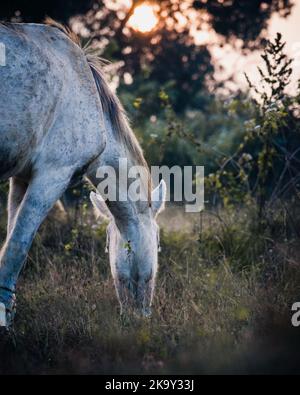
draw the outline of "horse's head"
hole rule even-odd
[[[159,234],[159,228],[156,221],[157,215],[163,210],[166,193],[166,186],[163,180],[159,186],[153,190],[151,198],[152,202],[151,206],[141,212],[137,212],[134,218],[126,218],[126,221],[116,221],[110,211],[102,197],[98,194],[92,192],[90,197],[100,216],[108,218],[110,222],[107,229],[107,251],[109,254],[111,269],[120,303],[122,309],[131,306],[138,309],[145,316],[150,315],[158,263],[158,253],[160,249]]]

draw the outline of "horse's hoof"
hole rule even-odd
[[[5,304],[0,302],[0,329],[1,333],[5,333],[6,330],[8,332],[12,327],[13,321],[15,314],[15,309],[14,307],[12,311],[7,310]]]
[[[6,313],[6,308],[4,304],[2,303],[0,303],[0,327],[2,328],[6,328],[7,324]]]

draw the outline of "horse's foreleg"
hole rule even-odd
[[[7,317],[11,315],[14,308],[14,298],[17,280],[34,237],[41,223],[55,203],[60,197],[67,187],[73,173],[70,169],[63,169],[59,171],[44,171],[43,174],[36,175],[29,185],[15,217],[14,224],[2,249],[0,256],[0,303],[4,304],[7,311]]]
[[[9,192],[8,201],[8,208],[7,206],[8,211],[7,234],[7,239],[11,232],[13,227],[17,211],[23,199],[27,189],[27,184],[18,178],[12,177],[10,180]]]

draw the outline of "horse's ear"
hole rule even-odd
[[[100,194],[93,192],[91,192],[90,195],[90,199],[98,215],[103,219],[108,220],[106,219],[111,219],[112,216],[104,200]]]
[[[156,216],[161,212],[164,210],[166,197],[167,189],[166,184],[164,180],[161,180],[160,184],[152,191],[151,199],[152,203],[152,208],[154,216]]]

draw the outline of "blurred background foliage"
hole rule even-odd
[[[105,67],[113,87],[117,89],[151,165],[204,165],[208,177],[207,187],[211,186],[225,204],[229,202],[229,193],[237,203],[246,190],[255,193],[262,206],[267,198],[265,190],[281,190],[288,174],[293,178],[298,168],[298,156],[293,156],[299,145],[298,126],[299,116],[292,107],[296,105],[297,99],[288,98],[285,91],[291,71],[291,64],[285,64],[284,44],[280,37],[277,49],[271,48],[266,39],[266,29],[271,16],[276,13],[283,17],[289,16],[294,4],[288,0],[212,0],[186,1],[172,0],[153,1],[133,0],[69,0],[65,2],[13,0],[0,4],[0,18],[18,22],[42,22],[47,15],[69,25],[81,38],[84,43],[90,41],[111,64]],[[259,48],[267,48],[262,61],[266,64],[267,75],[260,74],[264,85],[263,92],[257,92],[249,80],[249,87],[256,95],[257,101],[236,86],[230,91],[224,81],[216,80],[214,72],[217,66],[211,55],[210,44],[200,39],[205,32],[216,38],[220,47],[226,44],[237,45],[246,53]],[[283,68],[284,77],[281,81],[280,92],[275,92],[274,80],[278,80],[280,69],[271,70],[267,55],[272,58],[272,51],[278,50],[277,66]],[[142,25],[138,26],[131,22],[137,9],[143,5],[151,8]],[[293,157],[293,164],[285,171],[285,158],[289,155]],[[283,182],[281,188],[276,184],[279,179]],[[281,171],[285,173],[281,180]],[[243,191],[235,195],[236,190]]]

